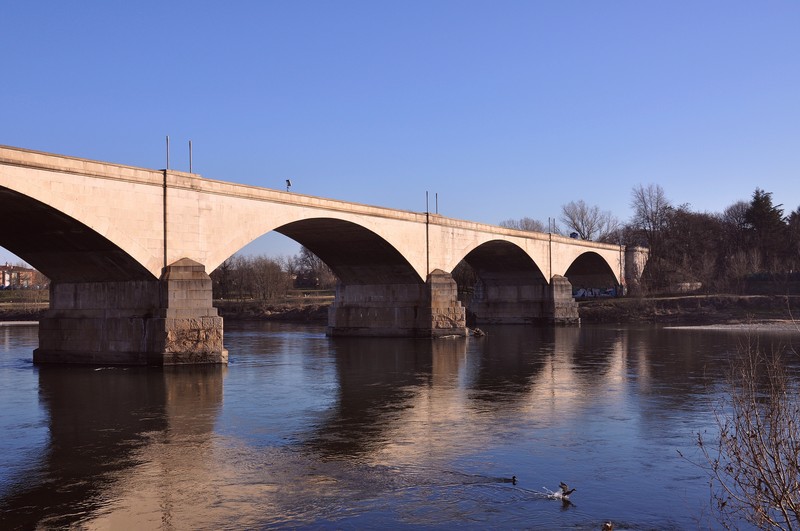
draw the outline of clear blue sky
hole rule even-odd
[[[164,136],[171,135],[173,169],[188,170],[188,140],[194,141],[194,170],[205,177],[280,189],[289,177],[296,192],[423,212],[426,190],[437,194],[442,215],[490,223],[527,216],[544,220],[559,216],[561,205],[579,198],[629,220],[630,189],[639,184],[660,183],[673,203],[690,203],[694,210],[718,212],[737,200],[749,200],[756,186],[768,191],[788,211],[800,207],[800,1],[526,1],[154,2],[140,0],[128,2],[5,2],[1,11],[0,144],[152,168],[165,167]],[[269,237],[250,250],[282,255],[296,248]],[[0,249],[0,261],[12,255]]]

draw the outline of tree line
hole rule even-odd
[[[540,221],[529,218],[502,221],[500,225],[510,228],[543,232],[551,232],[582,239],[650,248],[650,255],[642,282],[642,290],[662,293],[679,283],[698,283],[705,292],[743,292],[750,283],[758,280],[785,281],[800,281],[800,206],[785,216],[782,204],[774,204],[771,192],[756,188],[749,201],[736,201],[720,213],[696,212],[688,204],[674,205],[659,184],[637,185],[631,192],[632,218],[623,224],[609,212],[581,201],[563,204],[560,218],[546,226]]]
[[[299,254],[293,256],[273,258],[261,255],[256,256],[234,255],[226,260],[210,274],[212,280],[214,297],[224,299],[253,300],[264,302],[278,300],[284,298],[290,289],[297,288],[326,290],[335,287],[336,277],[332,270],[306,247],[301,247]]]

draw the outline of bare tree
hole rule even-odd
[[[225,261],[216,269],[210,275],[214,284],[215,296],[223,298],[237,298],[241,300],[252,299],[262,301],[270,301],[284,297],[291,284],[291,277],[284,269],[280,261],[262,256],[249,256],[235,255]]]
[[[620,224],[610,211],[601,211],[598,206],[589,206],[582,200],[576,201],[572,201],[562,206],[562,213],[561,220],[565,225],[569,231],[573,231],[577,233],[580,239],[587,240],[605,240],[618,231]]]
[[[230,257],[222,262],[210,275],[213,284],[212,284],[215,298],[228,299],[231,295],[231,291],[233,287],[233,279],[234,257]]]
[[[337,280],[335,273],[316,255],[310,250],[302,245],[298,259],[301,273],[313,282],[316,287],[326,289],[334,287]]]
[[[726,208],[723,212],[721,217],[723,226],[725,233],[722,248],[725,254],[726,260],[729,260],[737,255],[743,255],[748,253],[754,246],[749,245],[750,235],[749,226],[747,220],[747,213],[750,207],[749,203],[745,201],[737,201]],[[738,268],[735,274],[740,276],[731,276],[732,271],[727,271],[728,283],[739,282],[745,274],[753,272],[758,270],[743,269]],[[742,265],[743,261],[737,258],[737,265]]]
[[[747,213],[750,207],[748,202],[740,200],[730,205],[723,211],[722,218],[723,222],[738,230],[743,231],[747,228]]]
[[[716,420],[720,435],[710,439],[699,433],[696,441],[706,461],[701,465],[710,475],[712,506],[720,523],[727,528],[737,528],[740,521],[744,520],[761,529],[769,528],[787,530],[800,529],[800,403],[798,396],[800,385],[788,372],[785,355],[777,352],[767,353],[759,348],[757,344],[750,344],[733,365],[729,380],[729,397],[722,401],[716,411]]]
[[[547,229],[543,223],[539,220],[527,217],[524,217],[519,219],[510,219],[499,222],[499,226],[512,229],[536,232],[547,232]]]
[[[452,270],[452,276],[457,285],[461,302],[468,302],[468,297],[471,298],[474,287],[478,280],[477,272],[464,259]]]
[[[650,184],[645,187],[640,184],[632,190],[631,206],[634,211],[632,225],[642,231],[652,251],[657,253],[662,233],[667,226],[672,206],[666,196],[662,186],[655,184]]]
[[[250,259],[249,264],[251,270],[252,288],[256,299],[265,302],[274,300],[285,296],[290,285],[291,279],[287,273],[283,271],[279,262],[273,259],[262,256],[258,256]]]
[[[301,260],[299,255],[292,255],[288,256],[283,256],[278,258],[277,260],[281,267],[289,276],[292,280],[296,279],[301,272],[302,267]]]

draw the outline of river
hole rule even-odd
[[[746,340],[744,333],[626,326],[586,326],[575,328],[486,327],[487,337],[433,340],[327,338],[322,327],[272,323],[227,323],[224,334],[231,361],[227,367],[137,368],[33,366],[31,359],[38,332],[35,326],[0,327],[0,526],[4,529],[262,529],[266,528],[407,529],[598,529],[608,520],[618,529],[717,529],[710,514],[708,481],[703,471],[688,460],[697,459],[696,432],[715,432],[713,410],[724,392],[727,360]],[[576,489],[567,504],[546,495],[563,481]],[[771,334],[761,337],[762,346],[788,347],[796,336]]]

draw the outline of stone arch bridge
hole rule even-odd
[[[209,272],[249,242],[274,230],[308,247],[332,268],[340,280],[329,314],[328,332],[333,335],[386,335],[431,337],[466,334],[465,308],[459,300],[451,272],[464,259],[480,277],[468,309],[478,323],[576,322],[577,310],[571,287],[623,287],[637,280],[646,259],[646,251],[458,220],[430,213],[409,212],[206,179],[198,175],[169,170],[152,170],[0,146],[0,243],[51,278],[50,308],[40,323],[40,346],[34,353],[34,362],[137,364],[224,363],[228,357],[222,341],[222,320],[213,307]]]

